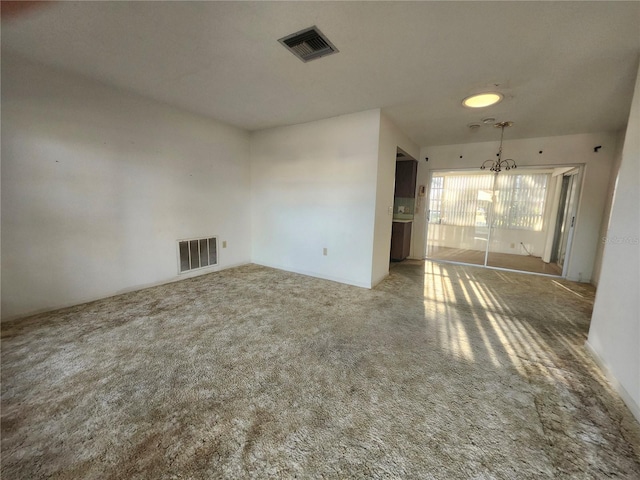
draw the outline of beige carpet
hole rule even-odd
[[[451,479],[640,478],[640,431],[636,422],[583,350],[594,293],[589,286],[543,277],[444,264],[412,262],[394,265],[389,278],[372,291],[256,266],[245,266],[2,325],[2,479],[420,478]]]

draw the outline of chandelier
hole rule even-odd
[[[484,161],[480,168],[482,170],[483,170],[490,166],[490,171],[498,173],[504,168],[504,170],[508,170],[517,168],[516,162],[512,159],[502,159],[503,140],[504,130],[505,127],[509,127],[513,125],[513,122],[509,121],[495,123],[494,127],[501,128],[501,134],[500,143],[497,160],[488,159]]]

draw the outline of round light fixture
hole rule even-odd
[[[463,105],[470,108],[480,108],[485,107],[496,104],[501,101],[504,97],[502,94],[494,92],[489,92],[487,93],[475,94],[465,98],[462,102]]]

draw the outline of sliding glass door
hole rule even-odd
[[[560,195],[557,169],[531,168],[519,168],[494,174],[476,170],[441,172],[435,172],[432,177],[429,202],[426,257],[431,259],[556,275],[562,275],[562,269],[556,262],[551,260],[554,245],[562,244],[563,239],[556,235],[556,215],[559,211]]]

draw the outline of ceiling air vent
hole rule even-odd
[[[304,62],[308,61],[338,52],[338,50],[320,31],[316,26],[313,26],[277,40],[282,44],[296,56]]]

